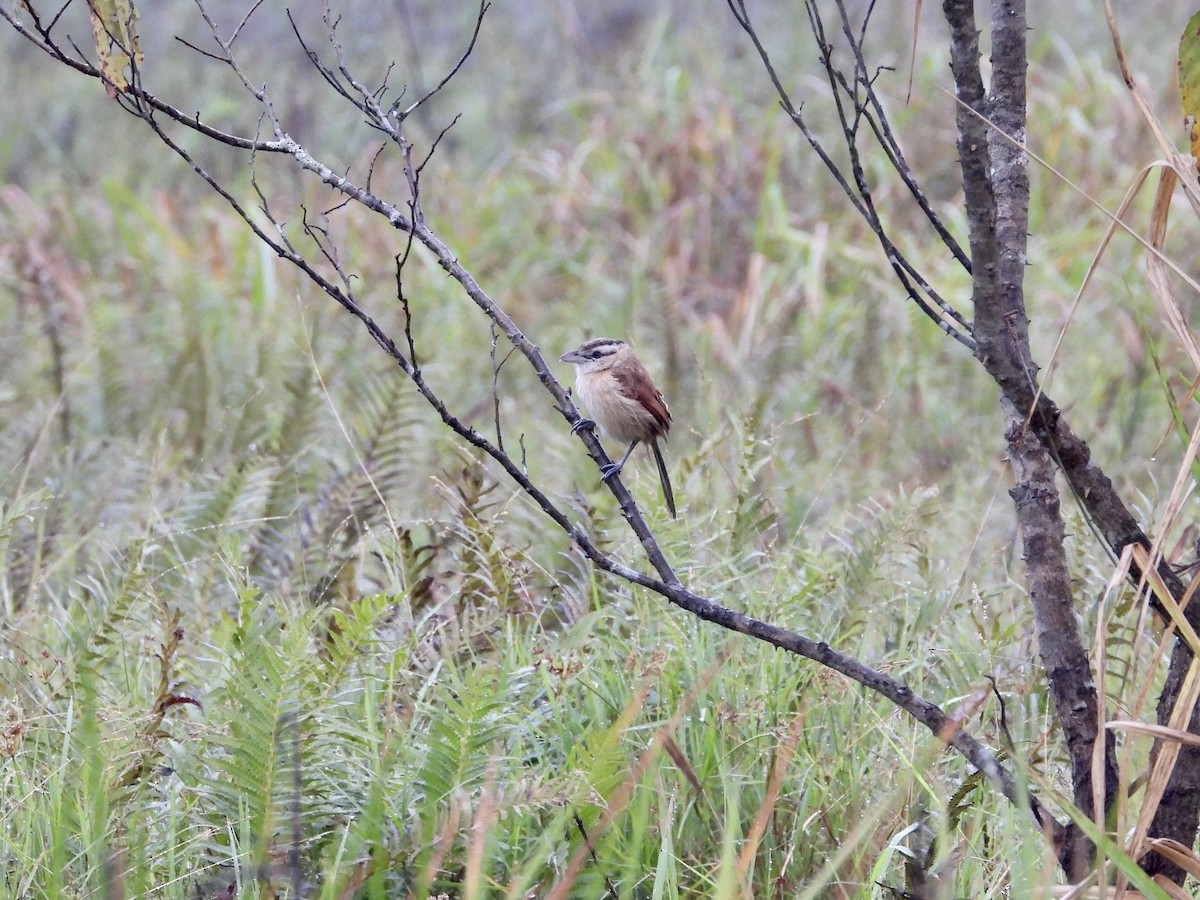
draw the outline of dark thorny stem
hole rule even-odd
[[[1023,1],[996,0],[992,22],[993,72],[991,97],[987,95],[979,68],[979,45],[972,4],[966,0],[946,0],[943,8],[952,30],[952,66],[959,103],[959,149],[970,238],[970,263],[940,221],[930,213],[892,135],[862,50],[866,24],[855,32],[842,0],[835,0],[845,40],[855,59],[852,78],[837,70],[816,3],[806,0],[805,8],[850,160],[849,177],[841,171],[807,125],[780,78],[750,20],[743,0],[727,0],[736,20],[750,38],[785,110],[878,238],[903,287],[928,315],[934,311],[914,295],[914,281],[944,314],[934,320],[950,334],[949,321],[966,321],[918,278],[910,263],[900,262],[875,206],[859,160],[860,123],[865,119],[891,166],[898,172],[948,249],[972,273],[975,319],[970,337],[954,335],[974,352],[999,387],[1016,484],[1013,493],[1023,537],[1040,648],[1072,761],[1074,802],[1092,815],[1091,751],[1098,734],[1098,700],[1074,616],[1055,473],[1058,469],[1110,548],[1117,554],[1132,542],[1150,549],[1150,541],[1092,457],[1089,448],[1068,426],[1054,402],[1040,391],[1029,345],[1023,295],[1028,199],[1024,152],[1026,19]],[[1200,805],[1200,777],[1179,778],[1179,807],[1188,807],[1179,829],[1161,831],[1190,845]],[[1173,707],[1187,662],[1186,649],[1177,644],[1160,709],[1160,721]],[[1086,868],[1090,850],[1073,832],[1059,847],[1065,869],[1076,876]],[[1116,777],[1111,738],[1106,738],[1101,793],[1106,811],[1115,797]],[[1157,572],[1176,597],[1182,595],[1182,581],[1159,559]],[[1135,566],[1129,575],[1136,584],[1145,574]],[[1187,613],[1200,621],[1200,610]],[[989,118],[999,131],[989,131]]]
[[[970,0],[946,0],[943,8],[952,30],[952,67],[959,104],[959,149],[969,230],[975,318],[971,340],[953,332],[946,322],[965,320],[917,277],[915,268],[897,255],[874,206],[858,160],[859,123],[866,119],[887,159],[925,210],[920,192],[892,135],[862,51],[864,31],[854,32],[842,0],[836,0],[844,37],[854,56],[853,79],[836,70],[815,1],[806,0],[805,7],[851,161],[851,178],[844,174],[805,123],[777,73],[746,12],[744,0],[727,0],[736,20],[750,38],[785,110],[879,239],[902,286],[928,315],[933,311],[914,295],[913,283],[944,312],[937,325],[973,349],[999,387],[1007,424],[1006,435],[1017,484],[1012,492],[1021,524],[1040,648],[1072,761],[1074,802],[1091,815],[1094,809],[1089,757],[1098,733],[1098,702],[1071,605],[1069,574],[1062,551],[1062,524],[1054,470],[1061,471],[1078,501],[1115,556],[1135,542],[1150,551],[1152,544],[1082,440],[1070,428],[1054,402],[1040,390],[1028,343],[1028,326],[1023,299],[1028,187],[1024,155],[1026,19],[1023,2],[996,1],[993,5],[993,90],[988,98],[979,69],[978,33]],[[1185,748],[1156,816],[1151,833],[1192,844],[1200,811],[1200,748]],[[1184,642],[1176,643],[1157,713],[1165,724],[1176,703],[1191,656]],[[1065,870],[1077,876],[1087,867],[1090,850],[1074,828],[1057,843]],[[1105,740],[1102,795],[1105,811],[1115,798],[1116,774],[1110,735]],[[1184,594],[1181,580],[1161,558],[1155,560],[1157,574],[1177,599]],[[961,249],[927,210],[926,216],[951,253],[962,262]],[[1146,868],[1179,879],[1181,872],[1151,855]],[[1134,564],[1129,579],[1138,585],[1146,574]],[[1187,608],[1188,620],[1200,624],[1200,607]],[[1200,734],[1200,707],[1190,726]],[[990,132],[986,119],[1000,131]]]
[[[972,0],[945,0],[943,10],[951,31],[951,63],[959,103],[956,114],[973,264],[973,290],[978,358],[1000,389],[1010,459],[1016,483],[1011,491],[1022,536],[1029,589],[1040,653],[1071,762],[1073,802],[1090,819],[1094,814],[1091,756],[1099,731],[1098,697],[1075,616],[1052,448],[1026,427],[1028,406],[1019,399],[1037,391],[1037,368],[1031,357],[1023,288],[1027,243],[1029,185],[1025,152],[1026,19],[1023,0],[997,0],[992,7],[993,70],[991,96],[985,96],[979,66],[978,36]],[[1089,870],[1094,849],[1072,823],[1066,841],[1057,849],[1065,872],[1076,882]],[[1115,799],[1117,783],[1112,734],[1105,734],[1103,812]],[[999,134],[986,127],[985,117],[997,125]]]
[[[1027,407],[1019,405],[1013,394],[1036,386],[1036,368],[1030,352],[1023,288],[1027,236],[1028,180],[1022,147],[1025,124],[1025,16],[1022,0],[996,2],[993,23],[993,71],[991,96],[986,95],[979,64],[980,54],[972,0],[945,0],[943,10],[951,31],[951,65],[958,103],[956,115],[972,263],[976,356],[999,386],[1010,461],[1016,482],[1011,492],[1020,526],[1039,649],[1071,761],[1073,801],[1089,818],[1093,816],[1091,759],[1098,728],[1098,702],[1084,646],[1075,620],[1054,462],[1044,443],[1025,428]],[[1057,849],[1065,872],[1075,882],[1084,876],[1091,863],[1092,848],[1073,824],[1067,827],[1067,838]],[[1110,735],[1105,760],[1105,809],[1115,796],[1116,776]],[[993,139],[983,119],[989,117],[1019,139],[1018,145]]]
[[[973,102],[977,73],[963,82],[957,62],[955,68],[965,185],[989,183],[995,188],[995,254],[985,247],[985,260],[996,267],[995,285],[983,287],[996,301],[989,321],[976,303],[976,330],[980,359],[998,384],[1007,405],[1011,456],[1018,479],[1026,477],[1014,490],[1030,567],[1030,586],[1044,662],[1072,761],[1074,804],[1094,817],[1090,759],[1099,721],[1095,691],[1070,605],[1069,581],[1061,551],[1063,537],[1051,460],[1063,472],[1072,491],[1115,554],[1133,542],[1150,549],[1151,543],[1091,456],[1086,444],[1070,430],[1054,403],[1040,392],[1028,347],[1027,322],[1020,287],[1025,260],[1028,185],[1024,157],[1025,12],[1022,0],[997,0],[993,6],[993,88],[986,107]],[[1200,808],[1200,749],[1184,747],[1151,827],[1151,836],[1174,838],[1189,847],[1194,840]],[[1159,722],[1165,725],[1177,701],[1192,654],[1181,639],[1175,645],[1158,709]],[[974,47],[976,73],[978,52],[969,3],[947,1],[944,8],[952,29],[952,46],[960,49],[963,63]],[[1102,793],[1106,813],[1116,798],[1117,782],[1112,733],[1106,735]],[[1062,857],[1067,873],[1079,878],[1086,869],[1083,838],[1074,834]],[[1153,853],[1143,863],[1151,874],[1160,872],[1179,882],[1183,871]],[[1162,560],[1157,571],[1176,598],[1183,596],[1183,584]],[[979,149],[990,146],[990,183],[979,180],[976,170],[989,162]],[[1136,583],[1145,575],[1135,566],[1129,575]],[[1197,732],[1200,711],[1195,712],[1190,727]],[[971,151],[981,158],[974,164],[967,160]],[[980,221],[971,216],[972,236]],[[976,290],[987,277],[980,278],[977,267]],[[1189,620],[1198,612],[1188,609]]]

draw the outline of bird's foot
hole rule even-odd
[[[571,433],[574,434],[585,429],[590,430],[594,432],[596,425],[595,421],[585,418],[581,418],[571,427]]]
[[[623,467],[620,463],[611,463],[602,467],[600,471],[602,481],[606,482],[619,475]]]

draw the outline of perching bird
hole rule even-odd
[[[560,360],[577,366],[576,391],[588,413],[605,435],[630,444],[620,461],[605,467],[601,475],[605,481],[619,474],[635,447],[641,442],[649,445],[656,461],[666,503],[672,517],[676,517],[676,508],[667,469],[657,441],[666,438],[672,419],[665,400],[631,346],[622,341],[608,338],[594,338],[562,356]],[[574,429],[590,424],[582,420]]]

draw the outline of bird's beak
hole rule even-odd
[[[584,361],[582,357],[579,356],[578,351],[574,350],[566,353],[560,357],[560,361],[571,363],[580,363]]]

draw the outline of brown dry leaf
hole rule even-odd
[[[1194,367],[1200,372],[1200,349],[1175,296],[1162,253],[1166,237],[1171,200],[1177,183],[1181,181],[1177,170],[1163,163],[1151,218],[1148,240],[1154,251],[1147,258],[1148,277],[1165,312],[1169,324],[1186,351]]]
[[[686,756],[671,735],[664,739],[663,747],[675,764],[681,771],[697,795],[703,794],[702,784]]]
[[[1200,11],[1190,19],[1181,36],[1177,63],[1178,69],[1178,78],[1181,94],[1181,104],[1189,134],[1193,157],[1200,161]]]
[[[127,90],[129,83],[124,69],[131,64],[140,65],[144,59],[134,24],[138,14],[131,0],[88,0],[88,4],[99,66],[107,93],[112,98],[117,97],[117,92]]]
[[[1052,888],[1050,896],[1064,900],[1147,900],[1146,895],[1133,889],[1110,885],[1091,885],[1086,887],[1074,886],[1060,886]],[[1156,886],[1160,888],[1173,900],[1195,900],[1187,892],[1160,874],[1153,879]]]
[[[1200,178],[1191,160],[1178,152],[1157,118],[1150,109],[1150,105],[1137,83],[1129,66],[1119,35],[1111,0],[1105,0],[1105,13],[1122,77],[1145,120],[1153,133],[1170,166],[1180,178],[1185,194],[1196,215],[1200,218]]]

